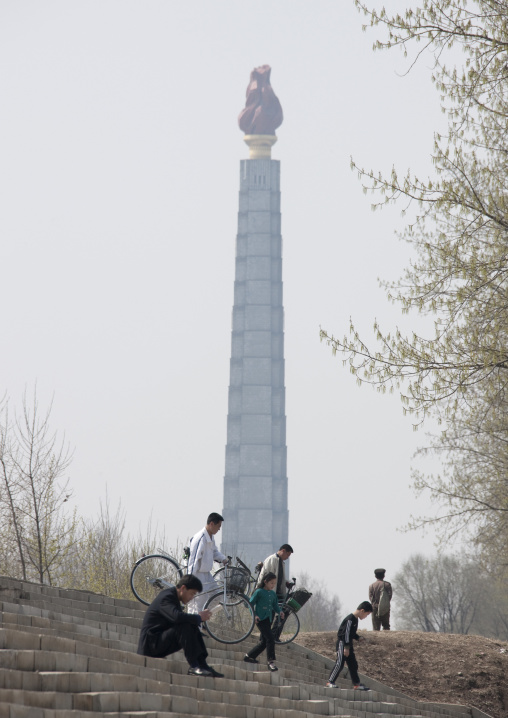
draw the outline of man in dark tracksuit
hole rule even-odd
[[[357,634],[358,620],[362,620],[372,613],[372,606],[370,602],[364,600],[355,611],[347,616],[342,622],[338,630],[336,647],[337,653],[337,660],[326,685],[329,687],[336,687],[335,683],[343,667],[345,661],[347,663],[354,689],[363,690],[369,689],[361,683],[358,673],[358,664],[354,652],[352,640],[361,638]]]
[[[223,674],[219,673],[209,666],[206,661],[208,654],[199,627],[202,622],[210,619],[211,613],[208,609],[195,614],[184,613],[180,604],[188,604],[202,589],[201,581],[195,576],[186,574],[176,585],[160,592],[148,608],[142,624],[137,654],[154,657],[164,657],[182,649],[189,664],[188,674],[200,676],[223,677]]]

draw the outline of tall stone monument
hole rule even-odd
[[[270,85],[270,67],[266,65],[253,70],[247,90],[246,106],[239,117],[239,124],[249,149],[249,158],[240,162],[240,185],[231,351],[223,514],[225,519],[221,547],[223,552],[240,557],[252,566],[288,541],[288,497],[284,365],[284,332],[280,195],[280,162],[271,158],[271,148],[277,139],[275,131],[283,121],[282,108]]]

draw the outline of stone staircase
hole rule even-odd
[[[330,660],[295,644],[277,647],[278,673],[269,673],[264,665],[247,665],[241,658],[255,641],[253,637],[239,645],[223,645],[207,637],[209,663],[225,674],[223,679],[199,678],[187,675],[187,664],[181,651],[164,660],[136,655],[138,635],[145,608],[136,601],[114,599],[88,592],[54,588],[0,576],[0,718],[72,718],[127,717],[166,718],[204,716],[231,718],[308,718],[319,715],[370,718],[396,715],[427,718],[482,718],[482,712],[461,706],[429,704],[414,701],[386,686],[362,676],[372,690],[365,692],[352,691],[350,680],[339,679],[337,689],[327,689],[324,684],[333,664]]]

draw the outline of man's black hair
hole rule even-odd
[[[285,550],[291,553],[293,553],[294,552],[292,547],[288,544],[283,544],[280,548],[279,550]]]
[[[379,568],[374,570],[375,577],[379,580],[385,579],[384,578],[386,571],[386,570],[382,568]]]
[[[224,519],[220,514],[216,512],[212,512],[208,517],[207,520],[207,524],[211,523],[217,524],[224,521]]]
[[[372,604],[368,601],[363,601],[357,608],[357,610],[362,610],[362,609],[366,612],[371,613],[373,612],[373,608]]]
[[[193,589],[199,592],[203,591],[203,586],[201,580],[196,576],[191,574],[187,574],[180,578],[176,585],[176,588],[180,588],[184,586],[189,590]]]

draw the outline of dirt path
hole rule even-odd
[[[477,636],[399,631],[385,632],[359,631],[362,640],[354,645],[360,672],[380,681],[418,700],[446,703],[455,703],[477,707],[494,718],[508,718],[508,643]],[[336,631],[319,633],[302,633],[297,637],[296,642],[330,658],[335,658]]]

